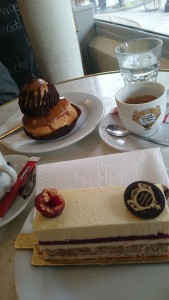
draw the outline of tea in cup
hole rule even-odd
[[[115,96],[119,115],[121,121],[125,126],[129,132],[134,133],[138,135],[149,136],[153,135],[160,127],[164,119],[166,111],[167,97],[167,92],[165,86],[157,82],[139,82],[123,87],[117,92]]]
[[[10,166],[9,167],[7,163],[4,158],[1,152],[0,153],[0,200],[2,200],[5,195],[15,183],[17,179],[17,174],[15,170]]]

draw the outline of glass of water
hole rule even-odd
[[[127,41],[115,48],[116,57],[117,57],[120,69],[121,74],[123,78],[125,85],[136,82],[141,81],[156,81],[159,69],[162,49],[163,41],[158,38],[142,38],[138,39]]]

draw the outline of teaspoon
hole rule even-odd
[[[150,137],[137,135],[133,133],[130,133],[123,125],[117,124],[111,124],[106,127],[107,132],[110,134],[110,135],[118,137],[123,137],[128,135],[132,135],[136,137],[137,138],[147,141],[157,144],[165,146],[169,146],[169,141],[165,140],[165,141],[160,140]]]

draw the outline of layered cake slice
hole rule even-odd
[[[37,248],[39,253],[44,259],[55,263],[65,262],[74,263],[79,262],[83,263],[88,262],[92,262],[109,263],[119,261],[148,261],[156,261],[169,258],[169,210],[161,185],[154,186],[150,183],[140,182],[136,182],[134,186],[132,184],[129,188],[123,187],[111,187],[89,188],[70,190],[63,190],[60,194],[57,190],[51,189],[46,189],[36,197],[35,204],[37,208],[33,223],[33,234],[37,242]]]

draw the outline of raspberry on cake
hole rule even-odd
[[[49,139],[58,138],[63,136],[69,133],[74,127],[81,113],[80,109],[76,106],[70,103],[69,100],[64,97],[60,97],[58,92],[55,87],[52,83],[36,77],[32,74],[28,79],[26,84],[23,87],[19,95],[19,104],[21,111],[23,114],[23,123],[25,132],[32,138],[37,139]]]
[[[155,189],[151,183],[140,182],[134,184],[134,194],[124,187],[106,187],[86,188],[70,190],[62,190],[61,194],[65,202],[65,207],[62,213],[55,218],[45,218],[37,209],[33,222],[33,228],[32,232],[37,242],[37,250],[42,256],[44,261],[46,260],[55,264],[75,264],[96,263],[129,262],[145,262],[164,261],[169,259],[169,209],[161,185],[155,185]],[[125,203],[124,195],[129,195],[128,203],[134,203],[136,214],[131,213]],[[148,214],[147,218],[138,216],[137,213],[138,210],[142,211],[146,210]],[[154,214],[154,209],[161,210],[159,215]],[[152,217],[150,220],[150,213]]]
[[[63,197],[61,195],[58,190],[54,189],[44,189],[41,193],[36,196],[35,201],[35,206],[42,214],[43,215],[50,218],[55,217],[61,214],[64,208],[65,204]]]

